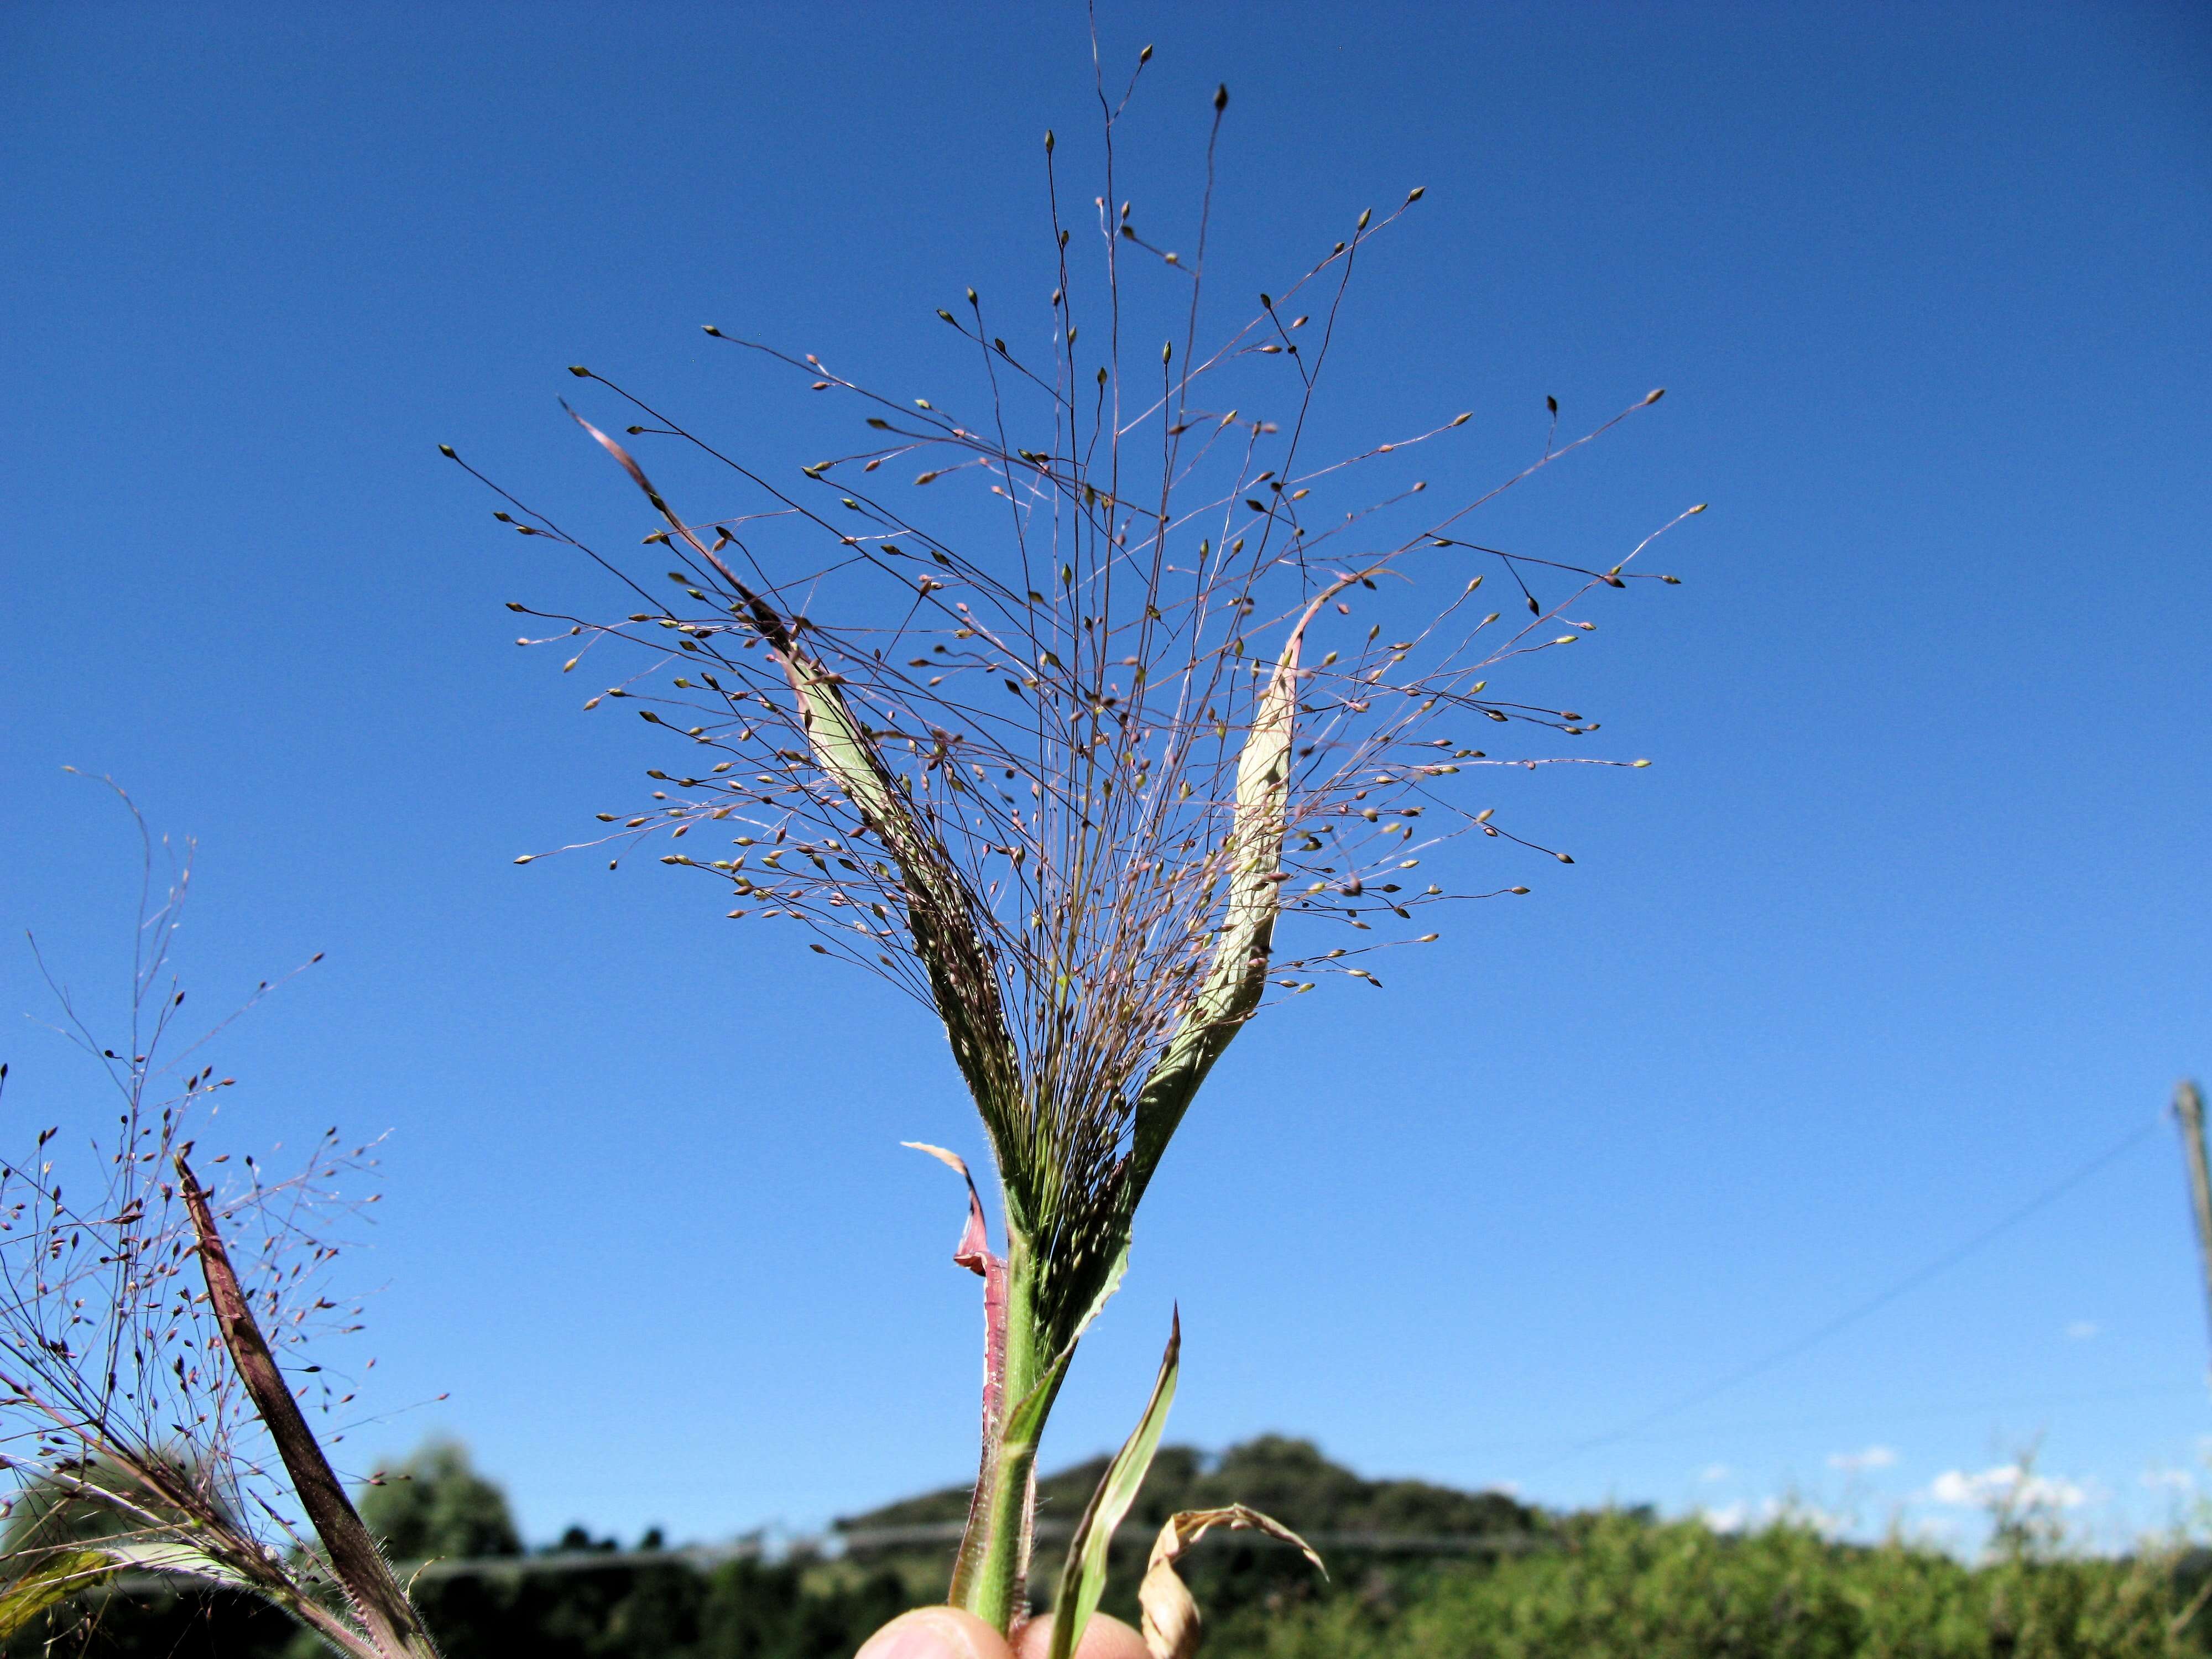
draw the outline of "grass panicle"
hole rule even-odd
[[[120,1571],[175,1574],[253,1591],[355,1659],[434,1659],[436,1651],[333,1474],[308,1414],[323,1419],[330,1444],[342,1443],[353,1393],[343,1373],[320,1362],[329,1338],[359,1330],[362,1306],[338,1298],[329,1269],[340,1253],[324,1224],[375,1200],[358,1187],[374,1173],[374,1147],[346,1147],[333,1128],[317,1139],[299,1173],[280,1178],[249,1153],[213,1188],[196,1180],[186,1160],[232,1079],[217,1076],[204,1051],[234,1014],[194,1036],[171,957],[190,881],[188,853],[155,840],[132,807],[144,855],[127,1012],[116,1037],[104,1037],[51,973],[61,1034],[102,1068],[115,1121],[82,1139],[56,1127],[38,1133],[30,1155],[0,1158],[0,1467],[14,1477],[15,1493],[0,1504],[7,1568],[0,1591],[0,1637]],[[223,1154],[202,1158],[208,1169],[233,1163]]]
[[[979,1488],[980,1564],[964,1552],[956,1598],[1005,1627],[1024,1607],[1030,1459],[1074,1343],[1123,1272],[1135,1207],[1206,1071],[1258,1009],[1341,975],[1378,988],[1383,952],[1437,938],[1431,911],[1449,901],[1527,892],[1513,870],[1454,887],[1426,867],[1462,838],[1571,863],[1569,855],[1504,823],[1481,790],[1492,769],[1644,763],[1584,753],[1597,720],[1504,689],[1528,659],[1581,646],[1596,625],[1585,612],[1638,583],[1653,539],[1577,564],[1474,539],[1477,510],[1660,398],[1644,394],[1571,442],[1558,439],[1556,404],[1534,458],[1486,486],[1435,488],[1415,468],[1452,477],[1466,413],[1408,411],[1407,429],[1345,453],[1317,454],[1311,431],[1352,278],[1425,194],[1416,187],[1249,305],[1208,287],[1206,246],[1226,91],[1214,99],[1188,240],[1153,234],[1169,214],[1121,198],[1115,141],[1139,79],[1115,100],[1103,93],[1099,191],[1080,204],[1048,134],[1039,170],[1051,288],[1024,326],[975,289],[936,313],[974,365],[964,388],[898,397],[829,361],[707,327],[740,371],[764,370],[849,409],[856,447],[798,465],[736,453],[588,365],[571,367],[604,416],[569,413],[645,496],[653,566],[591,544],[501,489],[495,517],[527,537],[573,548],[612,576],[628,601],[612,617],[512,604],[563,651],[565,671],[618,660],[585,708],[636,714],[659,750],[651,797],[573,848],[621,854],[641,843],[721,890],[730,918],[793,924],[814,950],[878,974],[937,1012],[986,1129],[1004,1198],[1006,1291]],[[663,472],[714,498],[702,514],[678,509]]]

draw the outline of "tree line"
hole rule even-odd
[[[2169,1659],[2209,1652],[2200,1607],[2212,1588],[2212,1559],[2179,1547],[2111,1559],[2072,1551],[2051,1516],[2003,1514],[1988,1559],[1977,1566],[1897,1538],[1874,1546],[1844,1544],[1786,1520],[1738,1537],[1638,1509],[1555,1515],[1494,1492],[1360,1477],[1303,1440],[1267,1436],[1210,1457],[1190,1447],[1164,1447],[1120,1538],[1105,1606],[1127,1618],[1151,1536],[1167,1516],[1238,1492],[1306,1532],[1335,1538],[1325,1580],[1287,1548],[1238,1534],[1194,1553],[1185,1574],[1208,1621],[1207,1650],[1225,1659],[1726,1659],[1753,1655],[1796,1659]],[[483,1570],[422,1574],[413,1595],[448,1659],[842,1659],[898,1611],[941,1599],[951,1541],[879,1541],[962,1518],[969,1492],[951,1486],[837,1521],[848,1547],[700,1563],[669,1548],[657,1528],[630,1545],[574,1527],[541,1549],[525,1548],[505,1494],[452,1443],[432,1443],[360,1494],[360,1510],[394,1562],[485,1563]],[[77,1597],[0,1647],[0,1659],[315,1659],[315,1640],[252,1598],[218,1589],[179,1591],[132,1585]],[[9,1556],[110,1523],[34,1488],[21,1494],[0,1541]],[[1096,1460],[1039,1480],[1039,1515],[1072,1518],[1097,1482]],[[1388,1540],[1466,1540],[1466,1551],[1409,1553]],[[605,1554],[603,1568],[574,1562],[577,1554]]]

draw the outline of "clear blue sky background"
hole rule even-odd
[[[1089,1345],[1054,1425],[1054,1462],[1119,1439],[1180,1297],[1188,1341],[1175,1435],[1212,1446],[1269,1428],[1310,1435],[1362,1470],[1718,1510],[1780,1497],[1948,1525],[1944,1474],[1996,1465],[2031,1438],[2108,1537],[2166,1516],[2211,1425],[2204,1332],[2173,1139],[2162,1128],[1965,1259],[1823,1342],[1694,1406],[1647,1421],[1930,1264],[2157,1117],[2177,1074],[2210,1068],[2206,518],[2212,487],[2212,23],[2197,6],[1420,6],[1108,7],[1109,61],[1159,47],[1133,122],[1153,224],[1185,226],[1211,89],[1231,84],[1217,258],[1243,304],[1415,183],[1430,196],[1367,270],[1329,419],[1370,436],[1471,407],[1480,433],[1451,482],[1468,484],[1535,447],[1545,394],[1592,418],[1662,383],[1670,398],[1494,523],[1529,550],[1601,559],[1692,500],[1715,503],[1665,556],[1684,586],[1638,591],[1572,664],[1576,701],[1651,769],[1543,777],[1516,797],[1520,823],[1579,861],[1515,869],[1535,896],[1472,914],[1380,995],[1347,984],[1245,1036],[1215,1077],[1146,1206],[1132,1283]],[[159,825],[201,838],[189,981],[209,1004],[319,949],[329,959],[228,1043],[239,1144],[389,1127],[388,1196],[356,1282],[378,1285],[374,1405],[452,1396],[349,1439],[357,1468],[435,1429],[465,1437],[541,1538],[571,1521],[706,1537],[827,1516],[963,1475],[973,1459],[977,1298],[950,1264],[957,1194],[902,1139],[980,1146],[939,1034],[925,1016],[771,934],[737,933],[696,880],[513,855],[572,839],[657,757],[513,639],[504,600],[574,592],[578,575],[497,526],[440,441],[565,514],[636,534],[635,507],[556,408],[575,361],[650,391],[771,469],[811,459],[818,414],[698,333],[709,319],[927,390],[963,284],[1043,310],[1012,276],[1041,238],[1039,134],[1092,129],[1084,21],[1067,7],[15,6],[0,10],[6,439],[0,449],[0,906],[88,988],[119,968],[131,884],[125,825],[65,764],[125,781]],[[6,1037],[12,1132],[92,1099],[60,1046],[27,1023]],[[6,951],[0,1007],[42,1011],[26,956]]]

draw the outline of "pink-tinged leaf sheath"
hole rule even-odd
[[[1071,1537],[1055,1601],[1049,1659],[1071,1659],[1103,1591],[1114,1534],[1136,1499],[1158,1449],[1179,1378],[1180,1321],[1178,1310],[1152,1394],[1135,1430],[1109,1464]]]
[[[217,1229],[209,1199],[179,1154],[174,1160],[185,1200],[197,1236],[198,1254],[217,1323],[241,1382],[282,1457],[297,1497],[327,1552],[333,1571],[346,1591],[376,1648],[391,1659],[437,1659],[437,1650],[336,1476],[301,1413],[254,1317]]]
[[[1319,1555],[1296,1534],[1271,1518],[1241,1504],[1212,1510],[1179,1512],[1168,1520],[1156,1540],[1139,1591],[1143,1634],[1152,1659],[1191,1659],[1200,1643],[1201,1620],[1194,1598],[1174,1570],[1174,1563],[1213,1526],[1255,1530],[1296,1546],[1326,1577],[1326,1570]]]
[[[1006,1358],[1007,1278],[1006,1260],[989,1251],[986,1218],[973,1177],[963,1160],[948,1150],[924,1143],[902,1143],[939,1160],[959,1173],[967,1187],[969,1203],[968,1220],[953,1256],[954,1262],[983,1277],[986,1328],[982,1393],[982,1424],[980,1468],[965,1529],[957,1552],[949,1601],[962,1606],[976,1593],[988,1542],[991,1494],[995,1486],[1000,1458]]]

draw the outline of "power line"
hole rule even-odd
[[[1745,1422],[1731,1420],[1725,1429],[1729,1436],[1796,1433],[1814,1429],[1853,1427],[1869,1423],[1891,1424],[2059,1407],[2203,1395],[2202,1382],[2156,1382],[2099,1389],[1952,1402],[1868,1407],[1850,1412]],[[1544,1451],[1559,1446],[1554,1437],[1483,1443],[1448,1448],[1431,1455],[1450,1456]],[[1637,1443],[1649,1445],[1710,1439],[1715,1431],[1703,1428],[1632,1436]]]
[[[1542,1474],[1591,1450],[1632,1438],[1652,1427],[1795,1358],[1923,1285],[2092,1178],[2163,1127],[2163,1115],[2144,1124],[1980,1231],[1812,1331],[1765,1353],[1735,1370],[1613,1431],[1579,1442],[1528,1472]]]

